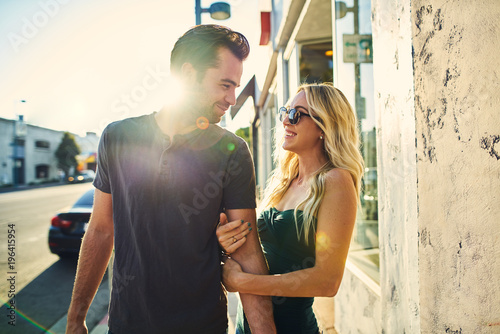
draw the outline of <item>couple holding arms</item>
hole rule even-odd
[[[319,329],[312,308],[313,296],[334,296],[341,282],[357,209],[363,164],[358,148],[357,119],[344,95],[330,84],[302,85],[286,107],[280,108],[279,115],[284,132],[277,140],[278,164],[265,191],[258,219],[256,215],[255,178],[250,151],[242,139],[216,125],[229,107],[236,103],[235,90],[240,84],[244,61],[250,52],[248,42],[242,34],[218,25],[200,25],[191,29],[178,39],[171,53],[171,73],[177,77],[185,93],[175,105],[167,105],[158,112],[112,123],[104,131],[100,140],[93,212],[81,248],[72,299],[68,313],[67,333],[87,333],[85,317],[105,271],[114,247],[115,253],[108,326],[110,333],[207,333],[222,334],[227,332],[227,300],[221,281],[228,291],[239,291],[240,299],[236,333],[318,333]],[[222,249],[230,256],[221,267]]]

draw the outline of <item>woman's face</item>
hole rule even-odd
[[[322,133],[320,128],[316,124],[311,117],[306,116],[303,114],[309,114],[309,106],[307,102],[305,92],[301,91],[293,99],[289,107],[290,109],[294,109],[302,114],[298,123],[294,125],[289,123],[288,116],[284,117],[283,124],[285,132],[284,135],[284,142],[282,147],[286,150],[291,151],[298,154],[308,152],[322,148],[322,141],[320,137]]]

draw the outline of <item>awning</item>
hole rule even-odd
[[[236,101],[235,105],[231,107],[230,112],[231,118],[234,118],[235,116],[243,105],[246,102],[247,98],[251,96],[254,100],[255,102],[255,74],[248,82],[244,89],[241,91]]]
[[[261,12],[261,34],[260,41],[259,45],[266,45],[269,43],[271,32],[271,13],[269,12]]]

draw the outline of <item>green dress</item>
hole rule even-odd
[[[315,263],[315,235],[311,230],[306,244],[303,232],[298,240],[298,238],[294,215],[294,210],[279,211],[273,207],[262,212],[257,223],[258,231],[264,254],[269,266],[270,274],[281,274],[313,267]],[[314,297],[272,297],[275,324],[277,328],[277,333],[290,334],[307,334],[312,333],[317,334],[319,331],[316,319],[312,309]],[[240,302],[238,309],[236,324],[236,333],[251,333],[247,324]],[[302,212],[298,211],[297,216],[300,228],[302,225]],[[299,291],[301,287],[300,279],[308,279],[304,277],[297,280],[295,288]]]

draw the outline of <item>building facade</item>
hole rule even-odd
[[[433,0],[344,0],[278,0],[264,2],[269,11],[261,14],[261,43],[269,49],[270,58],[261,73],[256,73],[249,89],[244,89],[232,114],[236,113],[249,95],[253,98],[252,146],[259,186],[263,187],[274,166],[272,139],[277,122],[277,109],[291,97],[300,83],[330,81],[344,93],[357,113],[361,133],[362,151],[366,165],[360,209],[342,284],[335,300],[335,328],[340,333],[499,333],[500,329],[500,161],[499,73],[500,61],[497,51],[500,47],[500,2],[493,0],[476,2]]]
[[[28,124],[24,121],[21,115],[18,120],[13,120],[0,118],[0,186],[18,186],[43,183],[48,182],[60,181],[62,176],[57,166],[57,160],[55,156],[55,152],[61,142],[64,131],[58,131]],[[91,169],[95,170],[95,155],[97,148],[99,139],[95,133],[90,132],[84,137],[74,135],[76,142],[80,148],[81,154],[77,157],[80,164],[80,169]]]

